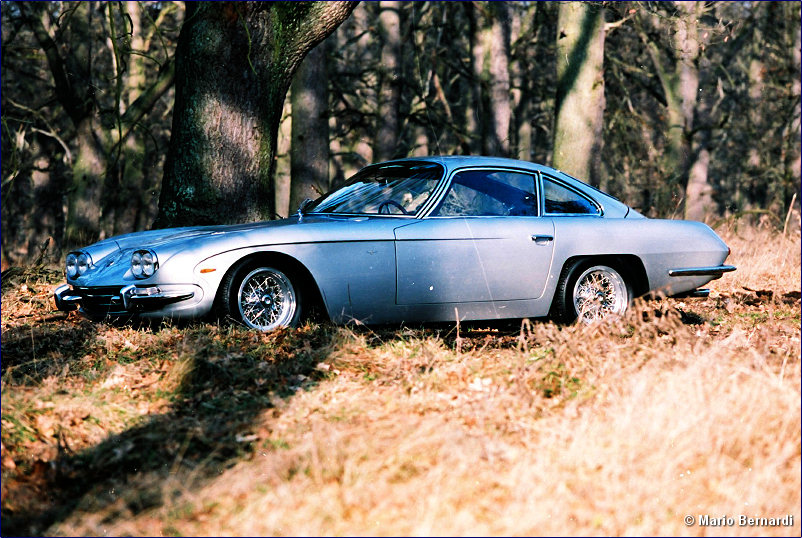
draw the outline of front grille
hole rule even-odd
[[[95,316],[104,316],[122,314],[127,312],[124,308],[120,293],[121,287],[111,286],[105,287],[75,287],[73,290],[76,295],[80,295],[82,299],[80,303],[82,310],[88,314]]]

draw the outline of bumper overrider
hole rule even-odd
[[[152,311],[161,309],[167,305],[191,299],[195,296],[194,286],[172,286],[168,289],[153,285],[139,287],[135,285],[128,285],[124,287],[82,287],[63,284],[54,290],[54,298],[57,309],[63,311],[71,311],[80,307],[82,311],[90,313],[109,315]]]

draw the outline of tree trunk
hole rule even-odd
[[[669,174],[667,179],[674,196],[673,205],[678,208],[684,199],[685,219],[703,220],[705,211],[712,203],[712,189],[708,180],[709,151],[708,147],[709,131],[698,134],[694,141],[694,128],[695,116],[700,112],[698,104],[699,78],[698,60],[700,51],[699,20],[705,9],[703,1],[674,2],[678,12],[673,22],[673,41],[672,45],[673,67],[668,66],[672,58],[664,59],[655,42],[640,30],[641,39],[647,47],[658,75],[666,99],[667,133],[666,137]]]
[[[506,2],[489,2],[481,6],[468,3],[467,10],[471,39],[471,67],[473,74],[473,83],[471,87],[470,105],[466,109],[466,126],[471,139],[470,147],[472,152],[486,155],[509,156],[509,132],[511,115],[509,58],[510,48],[510,8]]]
[[[791,85],[790,94],[794,101],[793,112],[785,130],[783,143],[785,147],[783,163],[784,167],[785,183],[784,195],[789,195],[793,198],[791,192],[799,193],[800,178],[802,174],[802,152],[800,152],[800,139],[802,112],[800,96],[802,92],[802,85],[799,76],[795,76]],[[800,27],[800,14],[799,5],[790,4],[782,4],[785,20],[791,22],[788,41],[790,45],[788,48],[791,59],[792,72],[799,74],[802,63],[802,53]],[[782,203],[782,212],[787,214],[786,199],[783,195]],[[796,204],[800,204],[800,199],[797,195]]]
[[[374,149],[374,158],[378,161],[388,160],[397,156],[399,129],[400,84],[401,46],[400,1],[380,1],[380,9],[379,22],[382,41],[380,56],[381,60],[378,99],[378,126]]]
[[[712,196],[712,189],[708,182],[708,175],[710,164],[710,154],[706,144],[702,144],[699,148],[695,150],[695,156],[688,172],[688,182],[686,188],[685,219],[692,220],[704,221],[706,214],[711,212]]]
[[[511,49],[513,44],[517,44],[515,51],[511,50],[510,72],[512,104],[513,112],[511,122],[510,134],[515,136],[511,144],[512,157],[528,161],[532,159],[532,120],[532,97],[531,66],[534,61],[532,47],[518,42],[531,31],[530,26],[533,12],[538,8],[534,5],[525,7],[516,6],[511,10],[510,33]]]
[[[144,169],[145,161],[145,144],[142,136],[138,133],[128,136],[125,141],[120,164],[120,176],[121,188],[115,197],[115,218],[110,222],[106,218],[106,225],[110,235],[115,235],[136,229],[139,213],[144,210],[148,200]],[[146,87],[145,56],[129,52],[125,90],[126,110],[142,95]],[[136,1],[119,4],[130,19],[132,30],[130,38],[130,49],[134,51],[145,51],[145,42],[141,25],[141,5]]]
[[[176,95],[171,140],[166,161],[158,214],[154,227],[251,221],[274,217],[273,175],[277,136],[284,99],[295,71],[306,54],[336,28],[352,11],[355,4],[350,2],[210,2],[189,3],[176,50]]]
[[[101,221],[102,217],[101,204],[103,185],[102,179],[105,171],[106,158],[94,137],[92,117],[86,117],[76,125],[76,136],[77,152],[72,168],[72,182],[67,199],[67,208],[65,228],[65,245],[70,246],[94,242],[101,238]]]
[[[470,89],[469,104],[466,108],[466,127],[470,140],[469,147],[470,153],[479,154],[484,153],[484,146],[483,141],[487,138],[485,106],[484,100],[485,94],[483,88],[486,76],[484,67],[487,36],[488,31],[484,22],[484,17],[479,8],[472,3],[466,3],[466,10],[469,21],[470,43],[470,63],[473,77]]]
[[[291,93],[292,110],[290,155],[291,159],[291,174],[289,212],[294,212],[305,198],[315,199],[328,190],[329,164],[328,100],[325,44],[321,44],[311,51],[301,64],[292,82]]]
[[[553,163],[554,167],[598,186],[600,180],[603,115],[605,106],[603,70],[604,44],[605,40],[604,11],[600,4],[591,4],[575,2],[566,2],[559,5],[557,36],[557,82]]]
[[[292,89],[290,89],[290,100],[285,101],[278,133],[278,140],[276,162],[276,168],[274,176],[274,195],[276,216],[280,218],[289,216],[294,210],[290,205],[291,173],[291,157],[292,125],[293,121],[292,112]]]
[[[681,150],[678,161],[680,171],[687,171],[687,182],[685,186],[685,218],[691,220],[703,220],[712,203],[712,189],[708,181],[709,155],[706,138],[701,132],[693,141],[694,118],[698,108],[699,74],[697,63],[700,51],[699,22],[704,6],[704,2],[676,2],[679,13],[675,38],[679,49],[679,60],[676,66],[677,70],[678,91],[684,128],[682,133]]]
[[[69,246],[98,240],[101,234],[101,207],[102,177],[105,165],[105,155],[94,137],[92,126],[92,95],[94,88],[91,83],[92,41],[89,37],[89,29],[94,19],[93,7],[90,3],[79,4],[71,18],[71,30],[76,37],[76,43],[63,58],[55,39],[55,31],[50,22],[50,16],[44,4],[19,4],[24,16],[46,56],[55,88],[56,97],[67,113],[74,127],[77,149],[72,168],[72,179],[67,198],[67,210],[65,218],[64,243]]]
[[[511,115],[509,62],[510,58],[510,8],[507,2],[491,2],[492,12],[492,21],[490,32],[488,72],[489,88],[489,118],[491,125],[487,139],[487,145],[484,149],[485,154],[504,157],[509,156],[509,134]]]

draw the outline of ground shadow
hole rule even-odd
[[[171,477],[189,477],[198,484],[220,473],[254,449],[252,430],[256,417],[273,406],[277,398],[289,399],[303,385],[308,389],[324,374],[315,369],[316,364],[325,359],[336,331],[332,326],[315,326],[294,330],[281,330],[267,335],[241,329],[205,327],[190,332],[194,340],[182,347],[184,376],[170,409],[82,451],[74,452],[60,443],[58,457],[41,469],[32,469],[37,484],[29,484],[25,494],[39,496],[37,502],[22,503],[22,508],[8,509],[4,498],[2,520],[2,535],[40,535],[78,509],[96,511],[115,503],[129,514],[164,503],[165,482]],[[32,330],[30,325],[3,331],[4,381],[28,385],[61,370],[68,361],[82,356],[79,350],[71,348],[85,341],[87,328],[82,326],[50,327],[31,349],[25,333]],[[54,353],[62,343],[74,341],[63,353]]]

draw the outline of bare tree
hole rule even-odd
[[[49,3],[17,3],[22,19],[33,35],[46,60],[55,98],[70,122],[60,132],[60,140],[70,140],[69,159],[70,172],[66,193],[63,239],[66,244],[85,243],[133,226],[136,219],[132,213],[124,217],[116,210],[121,207],[137,210],[141,205],[125,195],[138,196],[145,158],[131,153],[146,138],[134,128],[151,110],[172,85],[173,71],[169,57],[162,60],[161,69],[147,87],[141,75],[146,65],[132,53],[135,47],[146,47],[147,43],[138,41],[142,37],[143,27],[132,25],[138,13],[132,5],[126,18],[120,12],[124,7],[109,3],[74,2],[65,5],[64,22],[57,24],[56,12]],[[132,42],[124,45],[122,36],[117,34],[119,24],[125,24],[124,36],[131,35]],[[171,12],[174,6],[167,3],[159,8],[163,14]],[[146,26],[151,33],[160,21],[149,21]],[[153,58],[142,48],[135,52]],[[127,162],[127,171],[120,173],[123,163]]]

